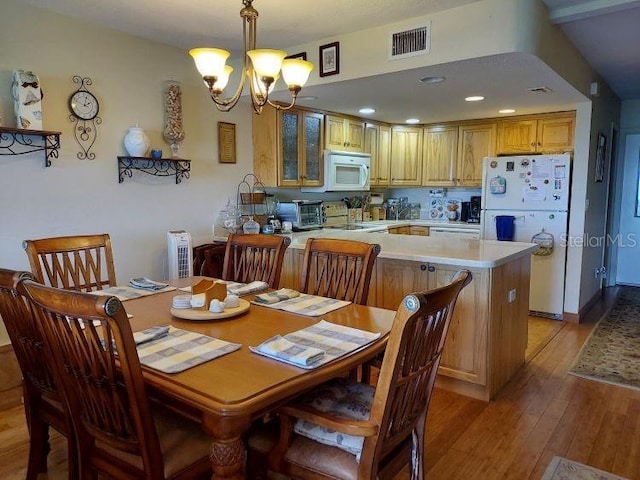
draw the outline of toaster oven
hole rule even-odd
[[[324,223],[323,208],[323,202],[318,200],[295,200],[291,202],[280,202],[278,206],[278,216],[281,222],[290,221],[294,230],[308,230],[322,228]]]

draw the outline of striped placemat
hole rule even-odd
[[[252,303],[266,307],[287,311],[293,313],[314,317],[320,316],[348,305],[352,302],[306,294],[302,293],[297,297],[275,303],[269,304],[254,302]]]
[[[96,295],[103,295],[114,296],[123,301],[129,300],[155,294],[176,290],[176,287],[170,286],[162,289],[150,291],[152,290],[139,289],[129,286],[118,286],[114,287],[110,287],[100,290],[89,292]]]
[[[228,293],[240,296],[246,295],[257,292],[265,290],[269,288],[269,283],[262,281],[254,281],[247,284],[243,283],[220,280],[222,282],[227,284],[227,289]],[[191,293],[192,289],[190,286],[180,288],[180,290],[186,292]]]
[[[287,334],[282,337],[278,335],[271,338],[256,347],[249,347],[251,351],[268,357],[306,369],[312,369],[332,361],[356,350],[379,338],[380,334],[335,324],[322,320],[316,324],[301,330]],[[316,361],[309,361],[312,357],[316,357]],[[324,355],[318,355],[318,351],[324,352]],[[280,342],[283,337],[288,342]]]
[[[140,344],[137,348],[140,363],[165,373],[177,373],[232,352],[241,348],[240,344],[231,343],[194,332],[171,327],[167,334],[157,339]]]

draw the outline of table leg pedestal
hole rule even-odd
[[[244,478],[244,468],[246,451],[244,443],[240,437],[234,439],[214,441],[211,446],[210,453],[210,459],[212,463],[214,474],[212,478],[217,479],[228,479],[239,480]]]

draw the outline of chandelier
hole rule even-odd
[[[236,105],[244,88],[245,80],[249,79],[249,85],[254,112],[259,114],[266,103],[278,109],[287,110],[294,106],[298,94],[305,83],[313,67],[313,63],[299,59],[285,59],[286,51],[271,49],[256,49],[256,29],[258,13],[252,6],[253,0],[242,0],[243,6],[240,12],[240,16],[243,20],[243,49],[241,78],[237,89],[233,96],[226,98],[222,96],[233,68],[225,64],[231,52],[216,48],[197,48],[190,50],[190,54],[193,58],[197,68],[203,79],[218,110],[228,112]],[[274,103],[268,98],[281,74],[291,93],[292,100],[288,106],[282,106]]]

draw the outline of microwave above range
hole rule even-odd
[[[370,191],[370,171],[371,155],[367,153],[360,153],[324,150],[324,185],[320,187],[302,187],[301,192],[362,191]]]

